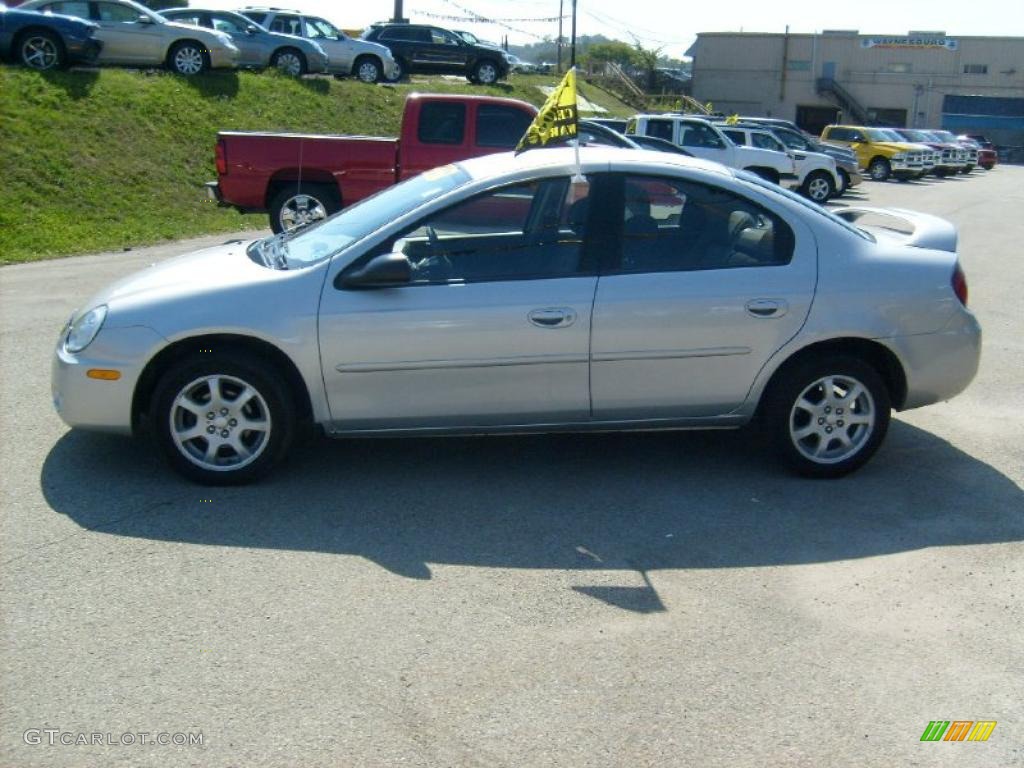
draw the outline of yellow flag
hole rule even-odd
[[[729,125],[734,125],[738,124],[740,120],[739,115],[734,113],[734,114],[730,116],[726,119],[725,123]]]
[[[576,71],[573,67],[566,74],[562,81],[549,96],[522,138],[516,146],[516,153],[535,147],[542,147],[576,138],[578,117],[576,81]]]

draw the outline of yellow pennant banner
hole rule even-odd
[[[516,154],[531,148],[547,146],[576,138],[578,117],[576,79],[576,71],[573,67],[566,74],[562,81],[548,97],[537,115],[516,147]]]

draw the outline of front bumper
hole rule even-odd
[[[123,328],[103,328],[89,346],[79,354],[70,354],[63,349],[63,333],[55,351],[51,367],[51,393],[54,406],[59,416],[69,427],[97,431],[130,434],[132,430],[132,404],[135,388],[146,360],[150,359],[154,351],[166,344],[166,340],[153,330],[142,326]],[[118,371],[121,375],[117,381],[100,380],[87,377],[87,371],[94,368]]]
[[[210,65],[212,69],[223,68],[236,68],[238,64],[239,56],[240,51],[236,48],[216,47],[206,49],[210,58]]]
[[[79,39],[65,38],[65,48],[69,62],[90,64],[95,62],[99,56],[103,46],[102,41],[94,38]]]

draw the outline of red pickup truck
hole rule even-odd
[[[320,219],[399,181],[442,164],[513,149],[538,111],[530,104],[516,100],[484,96],[411,94],[406,101],[399,139],[356,136],[311,135],[225,131],[217,134],[216,159],[218,181],[207,183],[208,194],[222,206],[234,207],[243,213],[269,212],[271,229],[276,233]]]

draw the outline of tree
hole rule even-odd
[[[633,63],[645,73],[646,85],[646,90],[651,93],[656,89],[657,83],[657,71],[661,54],[662,48],[646,48],[641,44],[639,40],[635,40],[633,48],[631,51]]]
[[[589,46],[582,58],[582,62],[588,66],[600,66],[611,63],[624,67],[633,62],[634,56],[633,48],[629,44],[619,41],[598,42]]]

